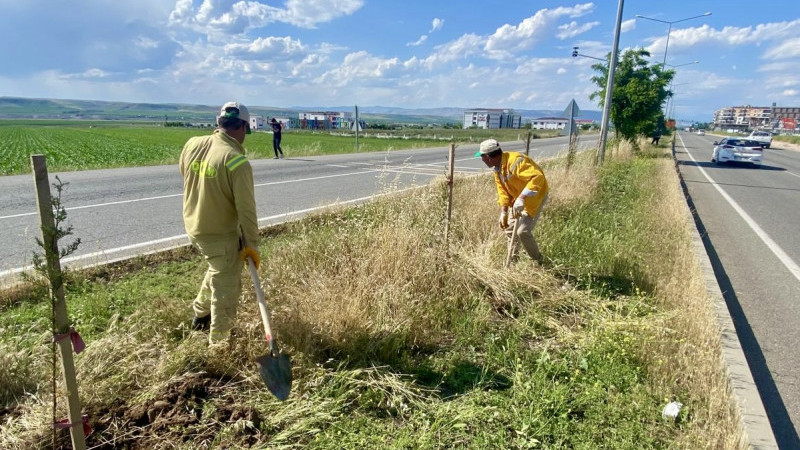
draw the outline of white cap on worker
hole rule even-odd
[[[227,102],[221,107],[220,112],[217,118],[218,126],[221,119],[226,118],[237,118],[242,120],[249,124],[250,120],[250,116],[249,111],[246,106],[238,102]]]
[[[500,146],[497,140],[493,139],[487,139],[480,143],[479,151],[474,154],[474,157],[479,157],[483,155],[488,154],[500,149]]]

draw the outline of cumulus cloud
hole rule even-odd
[[[257,1],[225,0],[206,0],[195,10],[192,0],[178,0],[169,17],[170,25],[187,27],[199,32],[239,34],[277,22],[287,23],[302,28],[315,28],[317,24],[332,21],[339,17],[352,14],[363,6],[363,0],[287,0],[284,8],[277,8]]]
[[[322,82],[340,86],[345,85],[352,81],[389,76],[400,64],[397,58],[380,58],[363,51],[347,54],[340,66],[334,69],[329,71],[322,76]]]
[[[588,31],[601,23],[597,21],[579,24],[575,21],[572,22],[558,26],[556,36],[562,40],[574,37]]]
[[[442,28],[444,24],[444,19],[434,18],[432,21],[432,25],[430,30],[429,31],[429,32],[433,32],[438,30]]]
[[[554,23],[562,17],[576,18],[592,12],[595,7],[591,2],[570,7],[560,7],[553,9],[541,9],[532,16],[525,19],[517,25],[506,24],[498,28],[493,34],[489,36],[484,47],[488,57],[496,59],[503,59],[511,57],[514,53],[531,48],[551,30]]]
[[[737,46],[751,44],[759,45],[766,42],[779,41],[795,38],[797,34],[797,30],[800,25],[800,18],[792,21],[761,24],[756,26],[740,27],[727,26],[720,29],[715,29],[707,24],[697,27],[678,29],[673,29],[670,34],[669,41],[669,50],[691,47],[698,44],[715,44],[727,46]],[[654,39],[648,50],[653,54],[662,53],[666,45],[666,35]]]

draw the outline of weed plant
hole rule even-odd
[[[542,163],[553,191],[535,232],[547,261],[541,266],[525,258],[504,270],[506,240],[497,228],[494,183],[486,176],[456,178],[450,242],[443,240],[446,188],[443,178],[409,195],[393,195],[356,208],[336,209],[264,231],[260,274],[272,309],[278,342],[292,358],[295,383],[289,400],[281,404],[264,388],[253,362],[267,351],[252,289],[245,289],[229,353],[208,353],[205,334],[188,330],[192,301],[205,269],[201,257],[191,251],[70,274],[67,295],[70,313],[88,346],[77,358],[81,396],[96,432],[87,439],[92,448],[272,448],[366,449],[512,448],[584,449],[739,448],[742,444],[719,355],[716,326],[692,252],[685,208],[671,160],[661,149],[635,155],[622,144],[602,168],[595,168],[591,152],[582,153],[568,170],[563,159]],[[41,292],[34,287],[7,295],[0,318],[1,448],[45,448],[50,441],[46,357],[46,307]],[[662,420],[661,409],[672,399],[685,404],[677,420]],[[68,436],[61,432],[59,443],[68,446]]]

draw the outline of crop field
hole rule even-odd
[[[44,154],[50,171],[66,171],[141,166],[176,164],[184,144],[190,137],[212,133],[210,128],[184,128],[164,127],[159,124],[106,121],[0,120],[0,175],[30,173],[30,154]],[[359,134],[358,151],[363,152],[446,146],[450,143],[476,143],[489,137],[505,140],[525,139],[527,130],[432,130],[370,131]],[[312,156],[356,152],[355,136],[350,133],[314,132],[303,130],[288,130],[284,133],[281,145],[287,157]],[[273,157],[271,132],[256,132],[246,137],[245,146],[251,159]]]

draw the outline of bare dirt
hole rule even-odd
[[[257,445],[260,441],[260,430],[261,418],[256,410],[250,406],[237,404],[232,396],[224,395],[226,382],[217,375],[202,372],[188,374],[173,380],[153,399],[137,405],[119,403],[94,411],[87,409],[95,432],[86,439],[93,449],[113,449],[124,448],[134,450],[164,448],[168,443],[191,442],[199,447],[207,447],[215,438],[221,428],[235,424],[236,443],[247,446]]]

